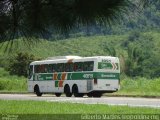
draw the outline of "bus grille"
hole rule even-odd
[[[92,89],[92,80],[87,80],[87,91],[93,90]]]

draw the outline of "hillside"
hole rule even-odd
[[[160,34],[157,32],[148,32],[142,33],[135,31],[133,31],[128,34],[122,35],[111,35],[101,36],[79,37],[75,38],[53,41],[41,40],[34,44],[28,47],[23,43],[21,39],[17,40],[13,45],[12,49],[10,50],[9,54],[3,53],[4,50],[7,43],[4,43],[3,47],[1,49],[0,54],[1,62],[1,66],[4,66],[8,64],[8,60],[12,58],[16,55],[17,52],[22,52],[32,54],[37,57],[42,59],[46,59],[47,57],[56,56],[74,55],[83,56],[96,56],[107,55],[118,56],[121,60],[121,68],[123,73],[124,71],[127,75],[132,76],[142,76],[144,77],[150,73],[152,73],[152,75],[148,75],[154,77],[156,73],[157,78],[159,75],[160,77],[159,73],[160,67],[157,68],[157,65],[159,65],[160,53]],[[19,47],[17,47],[17,42]],[[151,70],[153,69],[154,71]]]
[[[46,40],[39,40],[37,43],[26,46],[26,44],[24,44],[23,40],[20,39],[14,42],[12,49],[4,54],[5,46],[6,48],[7,43],[4,43],[3,47],[0,50],[0,55],[2,59],[5,56],[11,56],[15,54],[17,52],[29,52],[29,53],[39,57],[44,58],[54,56],[72,55],[87,56],[107,55],[110,55],[105,51],[103,46],[108,45],[114,47],[117,53],[117,56],[124,54],[125,56],[128,45],[127,47],[122,44],[125,44],[127,42],[131,43],[133,42],[128,39],[130,39],[129,37],[134,35],[136,37],[135,33],[130,32],[130,34],[120,35],[112,35],[100,36],[80,37],[67,39],[61,40],[48,41]],[[160,47],[160,34],[157,32],[147,32],[143,33],[138,33],[139,36],[148,37],[152,38],[156,52],[159,52],[160,50],[159,45]],[[17,45],[17,42],[19,46],[15,46]]]
[[[24,45],[20,40],[18,48],[14,46],[11,51],[12,53],[13,54],[9,54],[9,56],[15,54],[13,53],[23,51],[26,52],[30,52],[30,53],[35,55],[36,56],[44,58],[51,56],[55,56],[70,55],[88,56],[99,55],[106,55],[108,54],[104,52],[102,46],[104,43],[105,42],[110,44],[114,44],[117,49],[121,49],[120,45],[122,45],[118,43],[121,43],[127,39],[127,35],[119,35],[121,36],[115,35],[110,35],[106,36],[98,36],[86,37],[82,37],[67,39],[63,40],[51,41],[42,40],[38,43],[29,47],[25,46]],[[3,51],[5,47],[5,44],[4,46],[0,52],[1,56],[3,56]]]
[[[17,52],[29,52],[29,53],[39,57],[44,58],[54,56],[70,55],[89,56],[105,55],[109,55],[110,54],[106,51],[105,51],[103,46],[108,45],[114,47],[117,53],[117,56],[122,55],[126,55],[127,46],[122,45],[125,44],[128,40],[128,42],[133,43],[127,39],[133,34],[131,32],[130,34],[120,35],[112,35],[100,36],[80,37],[68,39],[53,41],[41,40],[39,41],[35,44],[33,44],[28,47],[24,44],[23,44],[22,40],[17,40],[14,44],[12,50],[8,53],[10,54],[3,53],[4,50],[6,46],[6,42],[0,50],[0,57],[2,58],[5,56],[11,56],[15,54]],[[144,33],[140,33],[139,32],[140,36],[151,37],[153,37],[152,38],[156,52],[160,51],[160,47],[159,49],[160,43],[160,34],[157,32],[148,32]],[[19,46],[17,48],[16,43],[18,41]]]

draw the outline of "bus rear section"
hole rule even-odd
[[[88,94],[92,95],[93,94],[97,94],[94,96],[100,96],[104,93],[110,93],[118,91],[120,87],[120,70],[119,59],[116,57],[101,57],[103,58],[98,58],[96,62],[95,63],[94,77],[93,80],[87,83],[89,85],[86,85],[92,89]]]

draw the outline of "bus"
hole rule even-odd
[[[118,91],[120,87],[120,66],[118,57],[104,56],[83,57],[75,56],[63,56],[59,57],[55,57],[45,60],[31,62],[29,66],[28,87],[28,92],[30,92],[34,93],[38,96],[42,96],[43,93],[52,93],[59,97],[64,93],[66,97],[70,97],[73,95],[76,97],[82,97],[86,94],[89,97],[101,97],[103,93],[110,93]]]

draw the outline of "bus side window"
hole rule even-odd
[[[89,62],[84,62],[83,66],[83,70],[86,71],[93,71],[94,63],[93,61],[87,61]]]
[[[38,69],[38,73],[44,73],[45,71],[45,66],[46,65],[43,64],[39,65]]]
[[[58,64],[57,65],[57,72],[64,72],[64,63],[60,63]]]
[[[47,68],[48,73],[52,73],[52,70],[53,68],[51,64],[48,64],[48,70]]]
[[[93,61],[89,62],[88,63],[88,71],[93,71],[94,63]]]
[[[74,66],[74,63],[70,63],[70,72],[73,72],[74,68],[73,70]]]
[[[39,73],[39,68],[40,66],[39,65],[35,65],[35,71],[34,69],[35,73]]]
[[[48,64],[45,64],[44,67],[44,71],[42,72],[47,73],[48,73]]]
[[[65,66],[65,71],[68,72],[72,72],[73,70],[73,65],[75,64],[71,63],[66,63]]]
[[[65,72],[69,72],[70,71],[69,66],[68,62],[67,64],[66,62],[64,66],[65,66]]]
[[[52,72],[57,72],[58,71],[57,68],[57,64],[52,64]]]
[[[74,64],[74,71],[83,71],[83,62],[77,62],[75,63]]]
[[[48,71],[48,65],[46,64],[42,64],[40,65],[35,65],[35,73],[47,73]]]
[[[83,71],[88,71],[88,66],[87,62],[84,62],[83,67]]]

